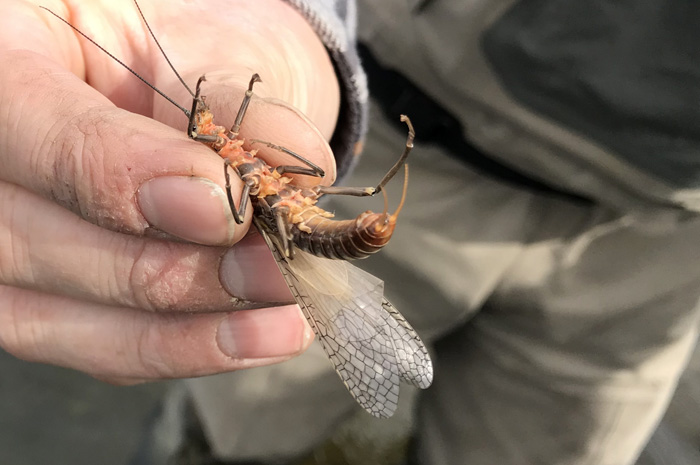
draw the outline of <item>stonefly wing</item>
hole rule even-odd
[[[384,285],[381,280],[343,260],[323,259],[295,248],[293,260],[284,256],[266,231],[258,224],[258,228],[270,248],[287,284],[341,379],[357,402],[374,417],[389,418],[397,408],[400,379],[421,388],[426,388],[431,384],[433,374],[432,363],[424,344],[410,325],[383,295]]]

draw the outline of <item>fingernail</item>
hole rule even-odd
[[[228,244],[233,236],[235,224],[229,210],[227,198],[223,189],[217,184],[208,179],[190,176],[162,176],[150,180],[141,185],[136,196],[142,213],[151,226],[189,241],[210,245]]]
[[[248,235],[225,253],[222,259],[220,267],[220,280],[225,290],[235,297],[256,302],[290,302],[294,300],[269,249],[260,235]]]
[[[298,354],[306,345],[311,336],[309,328],[299,310],[294,306],[278,307],[234,312],[228,315],[219,326],[217,334],[217,342],[221,351],[232,358],[241,359],[251,359],[275,357]]]

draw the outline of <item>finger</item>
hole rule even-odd
[[[274,98],[258,98],[255,94],[246,112],[239,136],[247,140],[255,139],[272,143],[292,151],[305,158],[321,168],[326,174],[322,177],[317,177],[294,175],[295,184],[302,186],[311,186],[319,184],[332,185],[336,178],[336,167],[330,146],[319,130],[301,112],[282,101]],[[204,89],[207,101],[215,115],[217,123],[226,127],[231,127],[235,121],[244,89],[230,83],[227,77],[221,75],[221,79],[209,78]],[[263,144],[253,144],[247,143],[246,148],[253,149],[271,166],[289,165],[298,166],[306,166],[302,162],[281,151],[271,148]]]
[[[278,302],[293,302],[293,297],[283,278],[270,250],[262,237],[256,232],[252,232],[237,244],[225,252],[221,260],[220,275],[221,281],[228,292],[241,298],[252,302],[269,301],[273,299]]]
[[[333,134],[339,111],[340,92],[334,68],[322,43],[307,21],[289,5],[275,0],[254,2],[233,1],[222,2],[220,6],[236,15],[211,14],[217,3],[208,3],[213,9],[202,12],[187,4],[179,5],[176,14],[182,17],[197,15],[197,34],[182,34],[182,25],[158,11],[144,9],[156,35],[167,39],[161,42],[167,53],[180,64],[176,67],[191,88],[203,72],[208,80],[203,83],[202,90],[218,124],[228,127],[232,126],[252,75],[257,72],[262,80],[253,87],[254,96],[243,121],[240,134],[243,138],[264,140],[290,149],[322,167],[327,174],[322,182],[329,185],[335,178],[335,166],[333,154],[327,142]],[[172,71],[161,65],[154,73],[157,84],[178,102],[189,102],[190,98],[184,88],[172,78]],[[182,120],[172,107],[160,98],[155,101],[154,117],[171,125],[184,128]],[[288,164],[299,165],[297,160],[265,146],[255,145],[261,157],[273,166]],[[217,44],[236,44],[229,53],[210,53],[213,36]],[[295,180],[302,185],[318,184],[321,179],[297,176]],[[162,63],[163,57],[153,56],[153,62]],[[279,24],[284,24],[285,34],[279,34]]]
[[[268,275],[257,268],[250,268],[243,277],[228,277],[226,270],[218,271],[225,249],[119,234],[96,226],[81,219],[62,208],[17,186],[0,182],[0,283],[29,288],[115,306],[122,306],[158,311],[221,311],[260,307],[261,304],[230,296],[244,297],[248,286],[258,290],[262,285],[266,290],[255,295],[259,302],[290,302],[292,297],[278,272]],[[254,255],[257,266],[268,261],[270,270],[276,266],[268,250],[256,250],[247,254]],[[232,284],[243,294],[232,294]]]
[[[198,376],[276,363],[302,352],[310,343],[313,335],[296,305],[230,313],[186,315],[182,314],[156,314],[123,308],[94,306],[80,301],[0,285],[0,347],[24,360],[60,365],[82,371],[102,379],[127,380],[177,378]]]
[[[66,207],[92,222],[117,231],[140,235],[153,227],[195,242],[210,244],[230,244],[243,237],[249,223],[236,228],[229,210],[224,189],[223,162],[215,153],[200,144],[190,141],[177,131],[154,121],[116,108],[101,95],[55,63],[30,52],[12,51],[3,53],[3,66],[0,71],[0,126],[11,130],[0,132],[0,180],[20,185]],[[240,197],[240,181],[233,177],[235,199]]]
[[[236,11],[236,16],[216,14],[216,5],[210,2],[211,10],[203,11],[192,5],[179,5],[175,17],[162,13],[173,8],[158,1],[144,3],[141,7],[166,51],[178,64],[177,69],[191,88],[203,72],[207,74],[204,93],[215,116],[215,123],[230,127],[233,123],[253,72],[266,76],[255,88],[255,93],[267,98],[254,100],[244,120],[241,136],[271,141],[303,155],[323,168],[327,174],[323,182],[330,185],[335,178],[335,165],[332,152],[326,141],[331,137],[338,115],[339,89],[332,63],[319,38],[304,18],[291,7],[275,0],[254,2],[228,2],[219,6]],[[143,113],[147,111],[147,87],[125,73],[118,63],[92,44],[81,38],[86,64],[91,70],[89,83],[109,94],[118,105]],[[142,47],[132,50],[118,50],[129,64],[135,61],[134,68],[179,104],[189,109],[192,99],[188,91],[175,77],[174,71],[165,66],[164,58],[155,47]],[[119,38],[95,27],[91,22],[104,22],[104,18],[94,18],[112,5],[103,5],[98,8],[82,7],[79,16],[67,11],[77,27],[86,30],[107,48],[120,49]],[[130,44],[154,43],[136,9],[123,7],[113,13],[122,16],[125,24],[123,34]],[[186,120],[177,109],[163,98],[153,95],[156,119],[185,130]],[[263,146],[258,148],[262,157],[273,165],[297,163],[294,159]],[[210,49],[210,36],[215,36],[220,43],[237,43],[235,53],[224,55],[201,52]],[[191,28],[181,20],[197,15],[198,28]],[[285,24],[286,33],[282,39],[274,31],[278,24]],[[320,180],[307,177],[298,179],[304,185],[317,184]],[[116,86],[110,82],[119,75],[127,85]],[[248,25],[242,30],[237,26],[243,23]]]
[[[201,73],[205,72],[213,84],[218,78],[245,87],[253,73],[258,73],[263,80],[254,88],[257,95],[281,100],[300,110],[319,128],[325,140],[332,136],[338,116],[340,92],[335,69],[326,48],[308,20],[289,3],[276,0],[259,0],[255,2],[244,0],[208,0],[204,9],[195,2],[174,5],[168,0],[154,0],[142,6],[150,25],[166,51],[188,83],[194,83]],[[165,76],[155,72],[158,80],[172,74],[162,65]],[[153,63],[163,63],[162,57],[153,56]],[[196,27],[191,27],[191,17],[196,17]]]

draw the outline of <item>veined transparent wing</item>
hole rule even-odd
[[[343,260],[333,260],[317,257],[297,249],[293,259],[289,260],[280,252],[263,228],[258,228],[269,246],[296,301],[304,313],[338,374],[356,401],[372,415],[383,418],[390,417],[397,408],[400,379],[425,389],[432,383],[432,363],[424,345],[411,326],[383,295],[383,281]]]
[[[402,380],[419,388],[426,389],[432,384],[433,372],[432,362],[425,346],[416,332],[406,320],[386,298],[382,298],[382,306],[385,312],[380,312],[389,330],[399,364],[399,373]],[[361,272],[367,274],[374,279],[378,279],[370,274],[358,269]]]

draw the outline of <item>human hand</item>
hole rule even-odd
[[[0,4],[0,276],[0,346],[20,358],[74,368],[115,383],[133,383],[154,379],[203,375],[278,362],[304,351],[312,335],[296,305],[236,312],[250,305],[241,299],[272,302],[292,300],[266,247],[254,237],[244,237],[250,223],[250,210],[243,225],[234,224],[225,199],[222,160],[210,149],[185,137],[186,116],[65,25],[30,1],[6,0]],[[142,10],[172,62],[190,85],[206,71],[208,80],[202,90],[219,124],[230,127],[252,73],[263,76],[241,130],[241,137],[272,141],[305,155],[329,173],[322,182],[331,184],[336,172],[327,140],[332,134],[339,109],[339,90],[332,65],[321,43],[302,17],[280,0],[231,1],[178,4],[168,0],[143,0]],[[192,102],[162,58],[131,2],[47,0],[40,3],[75,25],[186,108]],[[260,155],[273,165],[280,163],[283,155],[263,147]],[[241,185],[235,184],[234,198],[240,197]],[[243,240],[231,249],[223,248]]]

